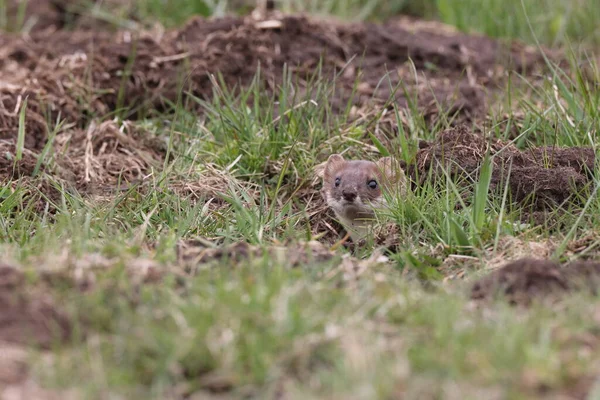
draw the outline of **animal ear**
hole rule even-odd
[[[397,170],[399,167],[398,163],[390,157],[381,157],[376,163],[381,172],[383,176],[387,177],[391,182],[395,181],[395,177],[397,173]]]
[[[401,189],[405,186],[406,182],[406,178],[403,169],[398,161],[391,157],[384,157],[379,159],[376,163],[381,172],[382,176],[384,179],[384,184],[395,186]]]
[[[325,176],[329,175],[343,164],[346,162],[343,157],[339,154],[332,154],[328,159],[325,168],[324,174]]]

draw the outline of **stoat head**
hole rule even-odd
[[[385,203],[382,191],[393,189],[398,190],[405,190],[405,175],[397,162],[389,157],[384,157],[375,162],[363,160],[345,160],[340,154],[332,154],[325,165],[323,176],[323,186],[322,193],[327,203],[335,212],[339,216],[347,220],[366,219],[372,219],[374,215],[373,208],[380,206]]]

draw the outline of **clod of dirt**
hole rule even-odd
[[[449,129],[440,133],[432,143],[422,142],[416,158],[416,169],[422,181],[432,169],[434,177],[444,177],[444,170],[454,178],[460,175],[472,175],[480,166],[487,152],[495,154],[506,147],[501,155],[502,161],[511,159],[516,155],[515,163],[521,165],[525,163],[517,148],[495,139],[487,139],[481,135],[472,133],[464,125],[453,129]]]
[[[33,344],[45,348],[49,348],[55,343],[67,340],[71,332],[71,323],[67,317],[54,303],[51,297],[34,287],[30,287],[26,284],[22,273],[15,268],[5,265],[0,267],[0,341],[25,345]]]
[[[538,166],[530,167],[518,167],[513,169],[510,173],[510,178],[509,183],[513,200],[518,202],[527,201],[531,198],[533,202],[534,209],[542,209],[551,208],[565,204],[574,195],[580,192],[585,186],[588,181],[586,177],[577,172],[575,169],[568,167],[546,168]],[[503,182],[499,180],[494,186],[495,187]]]
[[[38,155],[35,153],[25,148],[23,151],[22,158],[17,161],[16,158],[16,146],[14,142],[4,140],[0,140],[0,180],[9,180],[24,176],[32,176],[38,161]],[[41,165],[41,171],[45,165]]]
[[[529,154],[539,165],[544,165],[550,168],[563,167],[568,168],[572,168],[580,174],[588,176],[592,176],[595,168],[595,153],[593,148],[580,147],[560,148],[545,146],[529,149],[524,152]]]
[[[481,135],[470,132],[463,125],[442,132],[434,142],[424,145],[417,153],[415,165],[411,167],[412,176],[422,184],[432,174],[433,179],[444,179],[446,171],[454,180],[461,176],[472,182],[476,181],[486,154],[492,155],[493,169],[490,189],[491,193],[503,190],[507,179],[512,201],[530,206],[532,211],[541,211],[562,206],[572,200],[575,195],[582,192],[589,183],[595,160],[594,150],[590,148],[577,148],[561,149],[544,147],[521,151],[512,144],[495,139],[488,139]]]
[[[35,31],[59,29],[64,27],[65,19],[54,1],[48,0],[30,0],[25,3],[15,0],[11,0],[7,2],[7,12],[10,29],[18,31],[22,28],[16,24],[22,24],[30,29]],[[24,20],[20,21],[17,17],[21,12]]]
[[[482,278],[473,285],[471,291],[471,298],[477,300],[488,299],[498,294],[502,294],[513,304],[529,304],[533,299],[559,295],[568,291],[588,289],[595,293],[600,285],[600,264],[591,262],[575,262],[562,267],[557,263],[547,260],[524,258],[510,263]]]

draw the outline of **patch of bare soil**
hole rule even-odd
[[[567,205],[590,184],[595,161],[595,154],[593,148],[562,148],[544,147],[520,150],[510,143],[495,139],[487,139],[482,135],[473,133],[463,126],[443,131],[433,143],[423,143],[416,157],[415,164],[408,167],[416,183],[422,183],[431,176],[444,179],[446,171],[453,179],[465,178],[471,182],[476,182],[486,154],[492,155],[493,169],[490,187],[491,192],[502,193],[507,181],[511,200],[516,203],[526,204],[531,211],[544,211]]]
[[[479,280],[472,286],[471,297],[476,300],[487,299],[499,294],[504,295],[512,304],[529,304],[533,299],[559,295],[574,290],[589,290],[596,295],[600,282],[600,264],[593,262],[575,262],[562,266],[554,262],[547,260],[528,258],[523,258],[507,264],[503,267],[492,272]]]
[[[27,350],[21,346],[10,344],[0,344],[0,388],[6,385],[18,383],[25,379],[28,373],[27,356]]]
[[[26,1],[12,0],[7,2],[7,14],[10,16],[9,29],[17,31],[24,26],[31,30],[37,30],[58,29],[62,28],[65,24],[67,17],[64,12],[65,8],[60,6],[58,2],[46,0],[32,0]],[[16,17],[22,14],[22,20]]]
[[[51,297],[43,291],[31,288],[25,283],[25,278],[19,270],[7,265],[0,265],[0,341],[5,342],[26,345],[34,345],[44,348],[49,348],[55,343],[68,340],[71,333],[71,323],[64,312],[60,310]]]
[[[47,135],[45,121],[61,117],[82,127],[91,115],[99,116],[123,106],[134,107],[133,119],[143,110],[164,111],[177,101],[182,88],[198,98],[209,99],[214,94],[210,74],[221,74],[228,88],[248,85],[260,68],[266,91],[276,91],[283,78],[283,66],[287,65],[301,91],[310,91],[307,81],[320,68],[325,77],[343,69],[331,99],[343,110],[357,81],[358,95],[354,100],[356,106],[383,105],[391,95],[399,106],[406,107],[412,101],[436,114],[438,102],[454,109],[465,120],[476,118],[485,114],[485,89],[494,87],[509,68],[520,72],[531,71],[541,66],[541,57],[526,47],[508,48],[489,38],[460,34],[436,33],[430,29],[423,30],[407,21],[384,24],[341,24],[330,21],[318,21],[303,17],[274,15],[269,24],[249,18],[193,19],[184,28],[164,34],[125,32],[116,33],[76,31],[33,32],[28,38],[3,34],[0,38],[0,138],[14,138],[22,99],[29,97],[27,112],[27,148],[41,148]],[[390,88],[402,81],[408,90],[409,99],[401,89],[392,95]],[[417,80],[409,60],[413,62],[419,76]],[[389,72],[387,79],[381,80]]]

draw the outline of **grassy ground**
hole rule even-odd
[[[592,386],[599,371],[600,300],[585,293],[573,293],[555,303],[516,308],[499,299],[484,307],[476,307],[468,298],[468,283],[496,263],[532,253],[565,261],[596,253],[600,235],[600,202],[595,195],[584,201],[584,213],[569,212],[559,217],[563,228],[531,227],[520,223],[521,210],[504,208],[504,196],[489,196],[482,181],[472,200],[457,213],[454,204],[463,202],[462,189],[450,181],[426,188],[393,206],[389,215],[399,231],[398,251],[388,263],[377,262],[368,249],[355,258],[339,247],[332,258],[321,261],[302,260],[293,269],[288,265],[294,249],[276,258],[262,251],[247,259],[216,258],[200,267],[174,250],[181,241],[204,238],[222,247],[242,240],[270,252],[275,245],[299,243],[311,239],[306,206],[299,201],[296,189],[312,184],[314,167],[329,154],[347,149],[354,157],[373,157],[375,152],[356,140],[364,135],[365,123],[348,124],[344,115],[332,116],[328,102],[329,79],[317,78],[313,86],[321,93],[313,102],[287,102],[294,83],[284,86],[277,101],[251,86],[241,97],[230,96],[224,87],[205,105],[206,113],[201,123],[182,105],[172,114],[137,122],[167,141],[172,159],[152,175],[149,190],[127,189],[117,197],[93,202],[65,192],[54,216],[36,209],[20,189],[0,194],[0,251],[6,260],[28,271],[66,269],[94,279],[94,291],[83,293],[68,280],[51,288],[61,305],[85,324],[86,338],[74,337],[72,346],[58,345],[49,361],[33,353],[35,378],[50,388],[76,387],[88,398],[210,398],[373,399],[377,398],[522,399],[550,395],[590,393],[590,398],[600,398],[600,385]],[[433,0],[427,2],[389,1],[286,2],[283,6],[346,17],[381,18],[384,13],[408,9],[454,24],[460,29],[552,45],[572,45],[579,61],[589,57],[577,45],[598,45],[600,9],[593,0],[499,1]],[[507,139],[514,123],[519,147],[550,144],[596,147],[596,131],[600,118],[600,91],[590,83],[561,76],[552,82],[531,83],[516,77],[491,113],[495,136]],[[179,25],[192,13],[211,14],[227,9],[217,2],[143,1],[136,3],[136,10],[149,24],[154,18],[168,25]],[[432,139],[446,126],[426,127],[418,109],[403,115],[409,122],[408,142],[392,142],[400,158],[409,159],[419,139]],[[159,284],[141,284],[149,269],[171,272]],[[204,203],[211,189],[229,193],[223,204]],[[584,239],[586,249],[574,251],[573,243]],[[254,104],[248,107],[243,95],[255,95]],[[274,125],[274,115],[287,115]]]

